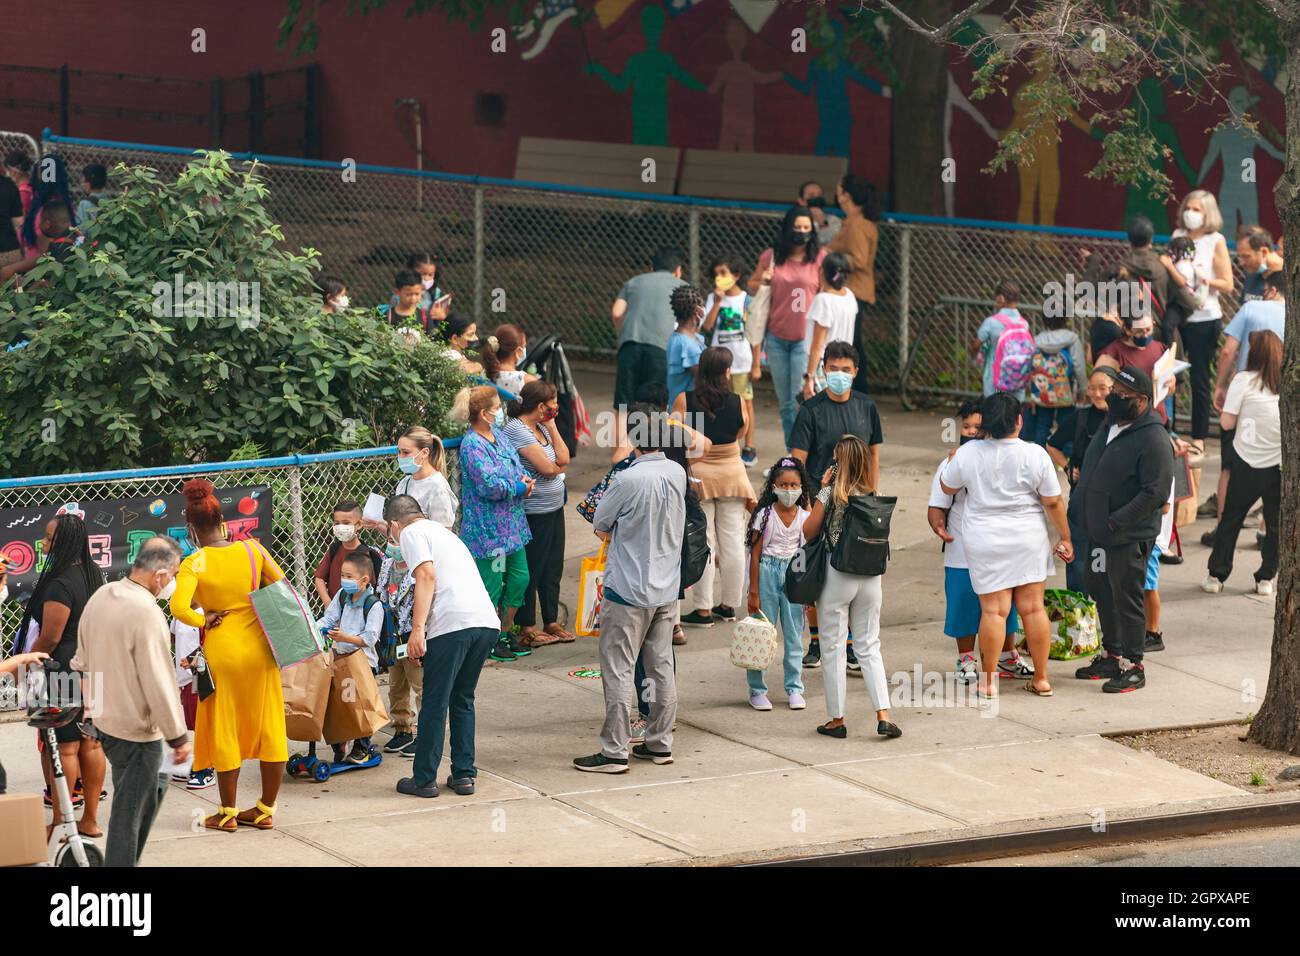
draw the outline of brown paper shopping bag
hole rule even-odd
[[[287,737],[292,740],[313,742],[321,739],[330,692],[333,670],[330,655],[318,654],[305,660],[281,670]]]
[[[380,690],[364,652],[357,651],[344,655],[334,655],[328,702],[325,714],[323,733],[326,743],[339,744],[371,735],[387,723],[389,718]]]

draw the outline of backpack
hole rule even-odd
[[[996,391],[1016,392],[1022,389],[1030,374],[1032,360],[1036,348],[1027,323],[1021,316],[1001,315],[999,319],[1004,327],[995,343],[993,363],[993,384]]]
[[[372,583],[377,583],[384,559],[384,555],[376,548],[362,542],[361,547],[367,549],[373,565],[374,572],[372,578]],[[331,564],[341,547],[341,542],[335,540],[329,544],[327,555],[328,560]]]
[[[1035,405],[1051,408],[1073,407],[1075,396],[1074,378],[1072,360],[1067,347],[1056,353],[1047,353],[1037,349],[1032,356],[1030,373],[1027,385],[1027,399]]]
[[[693,494],[687,494],[686,499],[685,531],[683,535],[680,583],[679,587],[683,591],[699,581],[711,556],[707,535],[707,516]]]
[[[851,495],[844,509],[843,526],[839,537],[829,556],[829,565],[841,573],[865,576],[877,576],[885,573],[890,553],[889,536],[892,513],[897,503],[897,497],[871,495]]]
[[[388,605],[384,603],[383,623],[375,646],[379,671],[383,673],[396,663],[396,628],[392,625],[391,610]],[[381,598],[378,594],[372,593],[366,597],[363,606],[363,613],[368,618],[369,613],[376,603],[381,602]]]

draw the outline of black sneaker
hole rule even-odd
[[[343,762],[353,765],[361,765],[366,763],[372,759],[373,755],[372,751],[367,747],[357,742],[348,754]]]
[[[1100,652],[1085,666],[1077,669],[1074,676],[1078,679],[1091,680],[1106,680],[1119,675],[1119,658],[1110,656]]]
[[[399,732],[384,746],[383,751],[386,753],[395,753],[399,752],[406,746],[414,741],[414,736],[408,732]]]
[[[518,656],[511,649],[504,637],[497,641],[489,652],[489,659],[501,662],[508,662],[516,660]]]
[[[847,670],[852,671],[860,671],[860,665],[856,657],[853,646],[851,644],[846,647],[847,665]]]
[[[435,798],[440,794],[436,782],[431,782],[427,785],[422,787],[416,786],[413,778],[402,778],[397,782],[396,789],[398,793],[426,798]]]
[[[681,624],[691,626],[708,627],[712,627],[715,622],[713,615],[709,612],[697,610],[681,616]]]
[[[648,749],[646,744],[642,743],[634,746],[631,751],[632,755],[638,758],[643,759],[652,760],[654,764],[659,765],[671,764],[673,760],[671,752],[658,752]]]
[[[712,614],[715,620],[726,622],[731,622],[736,620],[736,612],[734,608],[724,605],[719,605],[712,608]]]
[[[1165,648],[1162,632],[1155,632],[1147,630],[1145,635],[1144,648],[1144,653],[1149,653],[1159,651],[1163,651]]]
[[[808,650],[804,656],[802,662],[802,667],[810,669],[820,668],[821,664],[821,656],[819,640],[815,638],[810,641]]]
[[[507,635],[504,639],[510,651],[514,653],[517,658],[525,657],[531,655],[532,649],[518,643],[515,639],[513,635]]]
[[[590,756],[575,758],[572,763],[579,771],[602,773],[623,773],[628,771],[628,760],[624,758],[620,759],[608,758],[602,753],[597,753]]]
[[[1121,670],[1117,675],[1106,681],[1102,689],[1104,693],[1127,693],[1143,688],[1145,684],[1145,675],[1143,665],[1139,663]]]
[[[1158,559],[1160,563],[1172,565],[1179,565],[1183,563],[1184,557],[1180,554],[1162,551]]]
[[[399,751],[399,755],[408,759],[412,759],[415,757],[418,740],[413,738]]]
[[[1197,517],[1215,517],[1218,513],[1217,492],[1211,494],[1206,500],[1197,507]]]

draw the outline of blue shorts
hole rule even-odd
[[[1144,586],[1144,590],[1149,591],[1153,591],[1158,590],[1158,584],[1160,573],[1160,566],[1159,557],[1162,551],[1158,545],[1154,545],[1147,566]]]
[[[968,568],[945,567],[945,587],[946,609],[944,631],[946,635],[955,638],[971,637],[978,634],[981,617],[981,607],[978,595],[973,591]],[[1013,605],[1006,621],[1006,634],[1010,635],[1018,629],[1018,615]]]

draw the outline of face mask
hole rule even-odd
[[[334,306],[336,309],[345,310],[349,308],[350,302],[349,298],[345,295],[344,296],[340,296],[334,300]]]
[[[176,589],[176,579],[173,577],[166,586],[161,589],[155,597],[159,600],[166,601],[170,600]]]
[[[475,338],[475,339],[467,343],[467,348],[472,351],[481,352],[482,348],[482,343],[481,339]]]
[[[959,439],[959,445],[963,445],[971,441],[977,440],[978,436],[972,436],[962,435]]]
[[[395,562],[402,562],[402,552],[401,554],[400,544],[388,543],[385,549],[386,556],[393,560]]]
[[[526,350],[522,347],[517,350],[516,355],[516,362],[522,362],[526,355]]]
[[[422,278],[421,283],[422,287],[426,290],[432,289],[435,283],[436,278]]]
[[[493,421],[494,425],[498,428],[504,426],[506,419],[506,414],[504,408],[498,407],[494,414]]]
[[[842,395],[846,393],[852,388],[853,376],[846,372],[838,371],[833,371],[826,374],[827,387],[834,395]]]
[[[346,594],[350,596],[355,594],[360,590],[359,582],[353,580],[343,579],[340,583],[341,590]]]
[[[352,525],[344,524],[338,524],[333,526],[333,531],[334,535],[339,542],[347,542],[353,539],[356,535],[356,530]]]
[[[1144,347],[1150,343],[1152,337],[1149,335],[1135,336],[1133,338],[1133,344],[1139,347]]]
[[[1137,415],[1136,403],[1137,399],[1112,392],[1107,397],[1107,403],[1109,416],[1112,420],[1120,422],[1132,421]]]
[[[549,408],[545,408],[541,417],[541,421],[547,422],[555,419],[558,413],[558,409],[554,409],[547,407]]]
[[[404,474],[410,475],[418,471],[420,466],[415,460],[414,456],[406,456],[396,458],[397,467]]]
[[[789,507],[797,504],[802,494],[802,489],[776,489],[775,492],[777,498],[782,505]]]
[[[736,285],[736,281],[734,277],[729,276],[723,277],[715,277],[715,289],[720,293],[726,293]]]
[[[794,232],[792,235],[792,240],[795,245],[800,246],[807,244],[811,236],[811,232]]]
[[[1195,210],[1186,210],[1183,215],[1184,224],[1187,229],[1193,231],[1201,228],[1204,224],[1205,218],[1203,213]]]

